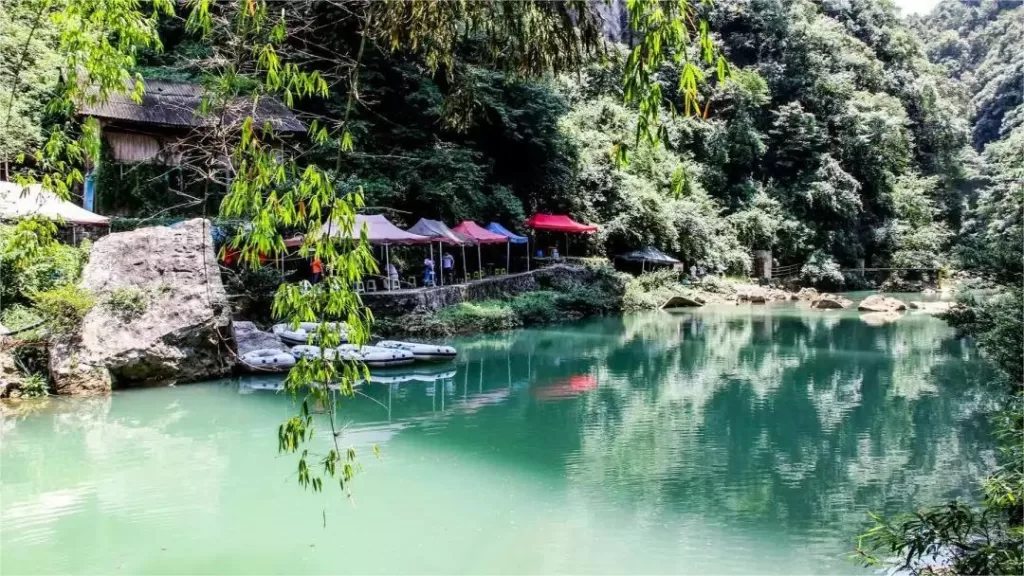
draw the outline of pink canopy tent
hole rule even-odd
[[[568,233],[590,233],[598,231],[598,227],[594,225],[582,224],[573,220],[569,217],[565,215],[542,214],[538,213],[529,218],[524,224],[527,227],[536,230],[542,230],[566,233],[566,255],[568,255]]]
[[[480,244],[498,244],[503,243],[507,245],[509,240],[506,236],[492,232],[480,226],[474,222],[466,220],[462,222],[453,228],[452,231],[472,244],[476,244],[478,253],[478,271],[482,272],[482,260],[480,248]]]
[[[350,238],[354,240],[359,240],[364,229],[368,242],[372,245],[383,245],[385,254],[385,278],[391,278],[386,272],[390,264],[389,257],[389,245],[406,245],[429,244],[433,241],[430,237],[411,233],[400,229],[381,215],[356,215],[351,230],[346,233],[338,222],[327,222],[321,228],[319,233],[336,238]],[[390,281],[386,283],[389,290],[391,289]]]

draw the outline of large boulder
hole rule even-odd
[[[898,299],[877,294],[874,294],[864,299],[858,306],[858,310],[868,312],[895,312],[907,310],[907,305]]]
[[[147,382],[187,382],[222,376],[232,369],[231,355],[225,354],[229,309],[211,239],[209,221],[194,219],[169,227],[155,227],[108,235],[94,244],[82,276],[81,286],[94,293],[97,303],[84,318],[79,334],[52,344],[50,364],[55,390],[65,394],[91,394],[108,391],[113,383],[118,385]],[[135,303],[128,307],[118,303],[126,300]]]
[[[810,306],[817,309],[841,309],[850,307],[853,303],[852,300],[839,295],[825,293],[812,300]]]
[[[909,309],[916,310],[929,314],[943,314],[949,312],[954,305],[954,303],[949,301],[911,301],[909,304]]]
[[[664,310],[670,310],[683,308],[698,307],[704,306],[706,302],[703,298],[695,294],[681,294],[670,297],[660,308]]]
[[[794,294],[797,300],[808,301],[812,301],[818,298],[819,294],[815,288],[811,287],[804,287]]]
[[[231,327],[231,333],[239,356],[259,350],[275,350],[286,352],[290,350],[281,340],[278,335],[260,330],[253,322],[245,321],[233,321]]]

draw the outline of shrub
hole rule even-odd
[[[44,320],[37,310],[20,304],[16,304],[4,310],[0,318],[0,324],[3,324],[10,331],[15,332],[37,324]],[[26,340],[31,340],[36,339],[40,336],[38,328],[24,332],[21,332],[17,335],[19,339]]]
[[[109,294],[104,301],[104,307],[123,322],[128,323],[144,314],[148,305],[148,297],[145,291],[134,287],[122,287],[116,289]]]
[[[509,304],[517,316],[520,323],[524,325],[553,323],[559,321],[562,315],[559,309],[561,295],[552,291],[541,290],[543,291],[530,292],[518,295],[511,300]]]
[[[679,281],[679,274],[674,270],[663,270],[644,274],[630,280],[626,287],[622,305],[623,309],[633,311],[654,309],[659,307],[670,297],[683,291],[684,287]]]
[[[37,309],[42,315],[51,331],[58,334],[68,334],[77,330],[85,316],[94,304],[94,297],[89,291],[73,285],[64,285],[53,289],[33,294],[32,299]]]
[[[254,269],[243,267],[237,270],[225,270],[223,275],[225,280],[225,289],[232,302],[232,310],[235,315],[259,322],[268,323],[272,321],[271,309],[275,295],[281,283],[281,273],[272,267]]]
[[[815,251],[809,257],[801,269],[800,277],[803,282],[817,287],[831,289],[842,287],[845,281],[839,265],[832,256],[820,251]]]
[[[34,373],[25,376],[21,379],[20,386],[19,396],[23,398],[28,398],[43,397],[49,395],[49,384],[45,376],[38,373]]]
[[[3,226],[0,230],[0,279],[0,298],[5,306],[16,303],[28,303],[31,294],[49,290],[59,286],[77,282],[88,256],[91,245],[87,240],[78,247],[62,244],[45,237],[45,232],[38,233],[21,226],[17,227]]]
[[[507,330],[522,326],[521,321],[509,305],[503,302],[491,300],[474,303],[464,302],[438,311],[438,320],[446,324],[452,333],[475,332],[486,332]]]

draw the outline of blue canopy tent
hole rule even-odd
[[[507,253],[507,258],[506,271],[510,266],[510,244],[527,244],[527,248],[526,252],[527,256],[527,270],[529,270],[529,253],[528,238],[524,236],[520,236],[510,231],[500,224],[495,222],[492,222],[487,225],[486,229],[491,232],[504,236],[508,238]]]

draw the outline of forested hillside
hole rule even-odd
[[[770,248],[782,264],[812,261],[811,278],[842,281],[836,270],[864,258],[870,266],[924,267],[959,266],[967,233],[980,229],[972,207],[1002,195],[993,184],[1007,176],[1000,172],[1024,121],[1021,93],[1023,8],[1017,2],[944,2],[928,17],[903,19],[889,0],[720,0],[707,17],[732,70],[728,82],[720,85],[709,68],[702,115],[663,117],[666,137],[656,146],[635,139],[636,111],[623,103],[622,76],[627,48],[608,41],[602,57],[577,74],[530,82],[501,71],[492,45],[462,40],[450,66],[435,67],[418,54],[386,50],[380,42],[368,42],[359,70],[359,97],[352,111],[353,152],[340,159],[347,187],[361,186],[371,209],[391,208],[393,219],[410,224],[418,218],[499,220],[515,228],[532,211],[564,211],[602,226],[592,240],[592,252],[607,254],[651,244],[713,270],[741,272],[749,268],[751,250]],[[201,81],[208,66],[231,56],[231,47],[185,31],[186,9],[161,21],[162,52],[151,51],[139,58],[140,70],[149,78]],[[329,3],[314,3],[308,8],[309,28],[298,47],[314,68],[333,54],[356,54],[361,41],[350,14]],[[51,74],[17,91],[7,142],[29,151],[40,139],[42,91],[57,78]],[[346,91],[336,89],[330,99],[305,98],[294,101],[306,121],[336,122],[346,113]],[[31,14],[9,11],[0,50],[11,53],[33,24]],[[621,1],[601,9],[610,38],[632,42]],[[664,97],[683,113],[679,69],[666,65],[657,75]],[[303,155],[308,161],[334,166],[337,142],[330,141]],[[46,25],[36,35],[33,70],[46,70]],[[170,214],[195,210],[177,198],[167,198]],[[152,192],[137,205],[153,212]],[[629,163],[618,162],[617,153],[627,150]],[[18,150],[3,150],[10,162]]]

